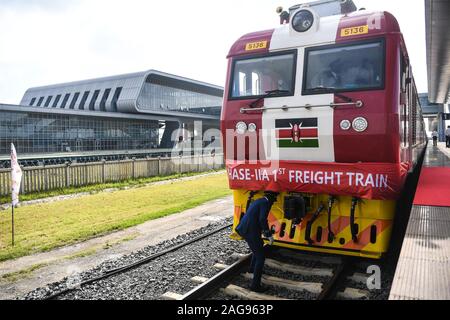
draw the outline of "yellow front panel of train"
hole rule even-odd
[[[336,197],[336,201],[333,205],[331,213],[331,230],[335,237],[333,241],[328,241],[328,215],[327,210],[329,197],[325,195],[303,195],[310,198],[310,207],[306,216],[299,225],[293,225],[292,221],[284,218],[284,199],[287,194],[279,194],[278,200],[273,206],[269,215],[269,225],[275,232],[274,237],[276,246],[285,247],[308,251],[313,251],[374,258],[379,258],[388,251],[389,244],[395,212],[395,201],[365,200],[358,202],[354,216],[358,231],[356,243],[352,238],[350,217],[352,197]],[[234,231],[246,209],[249,193],[244,190],[234,190],[234,225],[232,239],[242,239]],[[325,205],[324,209],[313,224],[310,232],[311,244],[306,240],[307,224],[320,204]],[[259,199],[264,194],[260,193],[253,198]]]

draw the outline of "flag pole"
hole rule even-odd
[[[14,240],[15,236],[14,223],[14,205],[12,202],[12,244],[13,248],[15,246],[15,242]]]
[[[15,244],[15,235],[14,208],[19,202],[19,196],[22,178],[23,173],[19,164],[15,147],[13,143],[11,143],[11,185],[12,197],[11,201],[12,213],[12,246],[16,245]]]

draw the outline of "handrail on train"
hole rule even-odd
[[[241,108],[240,111],[241,113],[245,113],[249,111],[256,111],[277,110],[281,110],[286,111],[290,109],[305,109],[309,110],[313,108],[320,107],[328,107],[335,108],[345,106],[355,106],[359,108],[363,107],[364,103],[360,100],[359,100],[355,102],[337,103],[323,104],[314,105],[308,104],[300,106],[289,106],[285,105],[278,107],[268,107],[264,106],[259,108]]]

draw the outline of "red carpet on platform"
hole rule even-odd
[[[450,207],[450,167],[423,167],[417,188],[414,201],[414,205],[424,205],[433,206]]]

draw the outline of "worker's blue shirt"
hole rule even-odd
[[[251,204],[236,229],[239,234],[240,235],[245,238],[250,238],[257,237],[261,238],[261,234],[270,230],[267,222],[269,211],[270,211],[269,202],[267,198],[261,198],[251,203]]]

